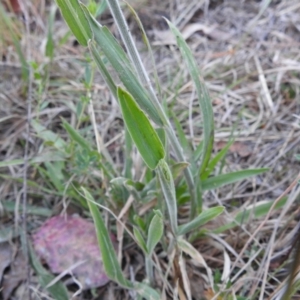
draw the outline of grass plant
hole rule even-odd
[[[245,135],[250,136],[258,128],[271,125],[263,123],[263,110],[265,106],[274,109],[274,104],[260,99],[258,116],[248,107],[239,104],[242,108],[234,122],[216,133],[214,129],[220,127],[222,114],[216,114],[213,105],[219,99],[211,97],[185,34],[181,33],[184,17],[177,18],[182,22],[174,22],[164,19],[171,39],[170,50],[179,65],[165,65],[169,90],[160,82],[152,48],[138,14],[128,3],[123,6],[116,0],[81,2],[77,0],[56,0],[49,10],[45,32],[44,62],[36,53],[30,61],[23,53],[19,35],[12,20],[0,4],[1,27],[8,31],[21,65],[22,94],[29,84],[35,88],[36,103],[30,124],[35,140],[39,141],[33,155],[29,155],[28,165],[33,175],[25,179],[28,188],[33,190],[25,209],[18,201],[2,201],[1,206],[5,212],[37,217],[48,217],[54,214],[53,201],[63,213],[71,206],[81,211],[83,215],[93,219],[106,275],[134,299],[195,299],[191,267],[201,269],[201,282],[205,281],[205,291],[196,299],[268,299],[288,299],[297,294],[300,273],[294,268],[290,277],[277,286],[284,264],[270,272],[271,259],[277,258],[275,236],[285,237],[284,216],[297,201],[300,192],[296,180],[275,199],[265,199],[257,202],[235,203],[236,199],[245,197],[245,190],[234,198],[236,185],[256,177],[263,178],[269,169],[273,170],[272,176],[276,177],[274,162],[264,158],[252,165],[265,168],[235,168],[226,164],[225,159],[243,130],[238,123],[250,124]],[[69,49],[68,40],[74,36],[79,44],[71,50],[80,54],[73,58],[85,70],[79,83],[65,76],[51,78],[51,71],[57,67],[56,52],[65,47]],[[65,286],[42,266],[29,243],[29,259],[41,285],[55,299],[66,300],[70,297]],[[209,82],[210,91],[215,89],[220,95],[234,94],[233,99],[242,98],[234,90],[245,80],[257,75],[264,89],[268,89],[259,61],[255,58],[258,74],[250,70],[243,78],[227,82],[224,89]],[[142,276],[135,276],[125,269],[122,249],[133,246],[143,257]],[[26,161],[15,156],[0,162],[0,169],[12,170],[11,174],[0,173],[0,178],[14,186],[25,181],[14,173],[15,168],[21,168]],[[145,64],[124,15],[124,10],[130,11],[139,27],[151,64]],[[192,103],[185,111],[177,108],[178,95],[190,87],[198,105]],[[58,8],[68,28],[59,40],[55,40],[55,26]],[[223,254],[223,270],[213,269],[207,261],[207,255],[201,252],[200,247],[218,255],[213,262],[218,262]],[[21,235],[22,244],[26,237],[22,231],[9,228],[0,232],[3,242]],[[107,9],[111,13],[119,34],[98,20]],[[106,85],[105,92],[109,91],[108,102],[103,98],[95,100],[95,94],[102,89],[97,81],[98,72]],[[255,282],[249,287],[244,284],[243,273],[253,277],[254,271],[264,280],[262,284]],[[55,123],[42,121],[49,105],[51,114],[61,116]],[[118,122],[119,135],[107,141],[107,132],[114,129],[111,122]],[[284,92],[291,97],[298,95],[297,88],[284,84]],[[116,252],[110,238],[110,231],[116,232],[120,248]],[[249,27],[253,28],[270,3],[266,3]],[[204,77],[226,76],[213,68]],[[271,236],[267,251],[261,245],[264,236]],[[186,88],[181,70],[193,83]],[[219,200],[218,192],[222,187],[228,196]],[[219,147],[220,136],[227,138],[227,143]],[[98,112],[109,115],[99,122]],[[275,225],[269,219],[271,215],[278,221]],[[37,206],[35,199],[46,199]],[[232,213],[227,213],[229,205],[234,208]],[[191,3],[184,12],[189,15]],[[289,151],[278,153],[278,159]],[[197,133],[190,129],[197,124]],[[45,94],[59,102],[46,99]],[[31,79],[28,70],[34,72]],[[218,199],[211,204],[210,198]],[[257,183],[253,180],[253,191]],[[0,122],[7,120],[0,116]],[[266,101],[272,98],[267,94]],[[77,72],[71,69],[67,73]]]

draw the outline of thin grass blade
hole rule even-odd
[[[224,207],[220,206],[216,207],[210,208],[204,211],[200,214],[192,221],[188,223],[182,225],[178,227],[178,235],[183,235],[202,226],[211,220],[212,220],[222,213],[224,211]]]
[[[269,211],[273,204],[273,201],[265,201],[257,203],[254,207],[249,207],[241,211],[234,217],[234,221],[229,223],[214,230],[213,232],[217,234],[243,224],[247,224],[249,222],[250,218],[253,219],[258,219],[268,214]],[[285,197],[277,203],[273,210],[280,209],[286,204],[287,201],[287,197]]]
[[[72,140],[79,144],[82,148],[88,151],[92,151],[91,147],[85,139],[79,134],[77,130],[76,130],[65,120],[63,120],[63,126],[66,131],[67,131],[70,136]]]
[[[214,137],[214,122],[212,105],[210,97],[207,89],[204,83],[200,79],[200,74],[199,69],[190,49],[181,34],[178,30],[172,23],[167,20],[168,25],[176,38],[178,48],[179,48],[188,68],[193,81],[195,85],[201,110],[202,117],[203,123],[203,148],[201,165],[200,170],[200,175],[205,170],[211,155],[213,145]]]
[[[120,79],[126,88],[129,92],[136,100],[141,108],[145,111],[156,124],[161,125],[163,124],[160,118],[156,109],[150,99],[148,93],[137,78],[135,73],[132,68],[132,66],[124,50],[116,40],[109,30],[104,26],[102,26],[96,21],[83,4],[80,4],[90,24],[94,37],[95,42],[99,45],[102,50],[104,54],[115,70],[118,74]]]
[[[88,42],[88,46],[94,60],[102,76],[109,88],[115,99],[117,100],[117,88],[112,77],[111,76],[102,60],[101,55],[100,57],[99,51],[96,47],[95,43],[91,40]]]
[[[231,140],[225,145],[225,146],[222,150],[217,153],[214,158],[211,159],[206,169],[201,176],[201,179],[204,180],[208,178],[211,174],[218,163],[219,162],[224,158],[228,151],[230,147],[233,143],[235,141]]]
[[[107,276],[112,280],[116,282],[120,285],[127,288],[132,288],[133,286],[124,276],[120,266],[113,246],[106,227],[103,221],[97,206],[92,196],[85,188],[81,187],[84,193],[88,205],[94,221],[96,232],[101,253],[104,267]]]
[[[152,300],[160,300],[161,298],[158,292],[149,286],[143,283],[136,283],[134,288],[137,293],[143,298],[141,299]]]
[[[177,203],[173,178],[170,169],[165,160],[161,160],[158,165],[156,169],[157,174],[167,206],[169,215],[170,225],[172,230],[175,235],[177,234]]]
[[[205,192],[205,190],[210,190],[215,189],[228,184],[232,184],[245,179],[249,178],[249,177],[258,175],[268,171],[268,168],[261,168],[259,169],[252,169],[239,171],[226,174],[224,174],[209,178],[203,181],[202,182],[202,188]]]

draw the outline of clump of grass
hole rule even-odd
[[[248,266],[241,258],[243,254],[251,261],[256,258],[252,252],[262,254],[261,250],[250,244],[247,250],[235,255],[237,261],[242,263],[244,267],[231,266],[227,251],[230,247],[223,251],[225,257],[223,275],[210,269],[205,259],[196,248],[196,242],[200,242],[210,248],[216,248],[207,244],[212,237],[226,247],[223,233],[236,227],[242,227],[249,221],[270,214],[272,210],[285,207],[289,201],[286,197],[262,202],[250,207],[236,209],[233,219],[218,224],[218,216],[226,210],[223,206],[205,207],[202,200],[204,193],[262,173],[267,169],[246,170],[224,174],[215,171],[219,165],[223,166],[224,159],[233,142],[229,141],[218,154],[212,157],[212,148],[214,141],[214,123],[211,100],[196,63],[189,48],[176,27],[167,21],[194,84],[202,117],[201,122],[202,136],[195,136],[195,140],[200,142],[195,146],[191,144],[181,125],[178,115],[163,101],[158,79],[154,88],[136,49],[117,1],[108,2],[126,49],[126,53],[108,29],[97,22],[93,17],[105,9],[105,0],[98,6],[92,0],[87,7],[76,0],[64,1],[57,1],[66,20],[76,38],[87,51],[82,89],[84,94],[73,109],[76,121],[61,119],[62,128],[54,132],[42,125],[38,117],[30,124],[48,152],[43,152],[29,161],[45,182],[45,186],[39,187],[36,182],[28,180],[28,185],[54,197],[62,198],[64,209],[68,206],[66,200],[70,199],[93,217],[107,274],[114,281],[126,289],[136,298],[159,299],[169,297],[185,299],[191,299],[191,279],[187,261],[190,257],[193,264],[201,265],[207,284],[207,299],[214,297],[225,299],[245,299],[248,291],[242,290],[240,296],[236,295],[234,286]],[[125,137],[120,160],[107,150],[98,132],[94,109],[97,103],[92,100],[93,81],[95,68],[99,70],[123,114]],[[144,279],[129,277],[121,268],[123,242],[125,247],[133,242],[144,256]],[[55,49],[53,42],[53,20],[55,13],[55,7],[50,14],[47,38],[46,54],[51,64]],[[116,256],[110,241],[107,226],[117,231],[119,242],[119,251]],[[43,90],[45,84],[42,80],[41,66],[31,61],[38,89]],[[54,299],[67,299],[67,294],[61,285],[48,289]],[[50,276],[32,255],[32,264],[39,277],[48,281]],[[27,205],[27,213],[45,216],[51,215],[51,210]],[[0,167],[22,165],[23,159],[0,163]],[[13,212],[17,206],[10,202],[4,202],[5,210]],[[94,131],[96,143],[88,134],[92,129],[81,125],[91,124]],[[144,31],[142,33],[150,52],[150,46]],[[23,65],[28,68],[26,60],[19,58]],[[296,285],[289,282],[291,293]],[[251,293],[256,298],[258,290]],[[269,262],[265,253],[263,260]],[[66,142],[65,133],[71,142]],[[70,32],[62,39],[66,40]],[[88,109],[89,115],[84,114]],[[139,161],[142,156],[143,164]]]
[[[167,22],[176,39],[178,47],[185,61],[195,86],[202,115],[203,136],[202,141],[196,149],[192,149],[177,121],[177,134],[167,115],[166,110],[153,87],[133,40],[118,2],[114,0],[107,1],[127,51],[125,52],[109,30],[97,22],[92,13],[86,6],[77,1],[59,0],[57,2],[67,23],[80,44],[89,48],[91,55],[110,90],[120,106],[126,131],[125,157],[125,175],[110,174],[108,170],[115,170],[110,160],[103,156],[98,158],[102,166],[103,178],[114,183],[111,192],[116,194],[116,189],[123,190],[123,202],[133,218],[132,229],[134,240],[145,254],[146,279],[142,282],[129,281],[123,274],[95,200],[87,188],[81,187],[94,220],[104,264],[108,276],[123,287],[134,290],[142,297],[149,299],[160,299],[165,291],[155,289],[155,281],[153,269],[157,267],[153,260],[153,255],[159,242],[170,255],[169,267],[175,269],[173,293],[184,293],[188,299],[192,299],[189,284],[189,279],[186,272],[183,254],[187,254],[206,267],[210,288],[214,289],[211,271],[189,240],[193,235],[197,235],[201,227],[221,214],[224,208],[219,206],[203,210],[202,202],[203,191],[212,189],[265,172],[267,169],[254,169],[211,177],[215,167],[227,152],[228,146],[215,157],[211,159],[214,136],[214,125],[212,105],[207,89],[201,78],[199,70],[190,50],[177,28],[171,22]],[[140,218],[133,206],[126,206],[131,198],[143,202],[143,195],[155,194],[159,200],[152,211],[147,211],[147,217]],[[135,145],[144,162],[147,175],[147,182],[142,183],[135,180],[129,167],[135,163],[130,160],[130,154]],[[181,186],[181,193],[187,195],[185,202],[190,202],[190,220],[179,226],[178,217],[179,196],[177,190]],[[65,123],[65,128],[74,142],[83,148],[87,148],[85,141],[75,129]],[[106,58],[117,74],[122,84],[118,85],[104,62]],[[169,147],[174,151],[175,162],[169,154]],[[162,274],[161,280],[166,280]],[[102,150],[98,148],[100,156]],[[88,154],[91,149],[86,149]]]

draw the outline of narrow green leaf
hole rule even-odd
[[[92,32],[87,19],[78,1],[79,0],[56,0],[56,1],[67,24],[78,41],[82,45],[87,46],[88,39],[92,39]]]
[[[154,249],[160,240],[163,234],[163,221],[161,213],[160,214],[155,214],[151,221],[150,225],[149,226],[147,243],[148,255],[151,256]]]
[[[120,104],[124,121],[129,132],[146,165],[151,169],[155,169],[160,160],[165,157],[165,153],[164,148],[158,136],[158,135],[145,114],[139,107],[131,95],[120,87],[118,87],[118,97]]]
[[[102,76],[109,88],[115,99],[117,100],[117,88],[112,77],[111,76],[102,60],[102,59],[97,48],[95,44],[91,39],[88,43],[89,48],[93,58]]]
[[[205,190],[210,190],[218,188],[224,185],[230,184],[249,178],[249,177],[258,175],[268,171],[268,168],[262,168],[260,169],[252,169],[239,171],[226,174],[219,175],[214,177],[211,177],[203,181],[202,182],[202,188],[205,192]]]
[[[78,131],[73,128],[67,121],[63,120],[63,126],[66,131],[67,131],[70,136],[72,140],[79,144],[82,148],[87,150],[90,151],[92,150],[90,145],[88,143],[78,132]]]
[[[5,24],[7,28],[3,27],[1,28],[2,32],[9,31],[5,34],[7,34],[11,37],[15,47],[15,49],[18,55],[19,60],[21,63],[21,67],[22,79],[26,82],[29,78],[29,65],[24,54],[23,53],[22,47],[20,41],[19,32],[16,32],[16,27],[10,16],[1,4],[0,7],[0,20]]]
[[[146,112],[155,123],[161,126],[163,124],[161,120],[155,107],[150,99],[147,91],[141,84],[133,70],[130,62],[124,50],[116,40],[109,30],[105,26],[101,26],[93,17],[88,11],[86,7],[82,4],[81,4],[83,11],[84,11],[89,22],[94,35],[94,39],[100,47],[104,53],[104,54],[115,70],[117,72],[120,79],[126,88],[129,92],[136,100],[141,108]]]
[[[47,142],[51,142],[55,148],[63,150],[66,148],[66,142],[58,136],[58,135],[51,131],[46,129],[46,128],[36,121],[32,119],[31,124],[33,128],[34,128],[37,133],[37,135],[45,141]]]
[[[57,162],[53,163],[49,162],[45,162],[46,172],[47,177],[49,178],[52,184],[53,184],[57,191],[63,192],[65,188],[65,183],[64,185],[65,178],[63,174],[63,170],[65,167],[64,163],[62,162]]]
[[[220,206],[217,207],[209,208],[198,215],[195,219],[190,222],[179,226],[178,229],[178,235],[183,235],[202,226],[208,222],[208,221],[212,220],[222,213],[224,211],[224,207]]]
[[[203,180],[207,179],[214,169],[218,162],[222,160],[227,153],[231,145],[233,144],[234,140],[230,140],[221,151],[218,152],[213,159],[211,159],[205,171],[201,176],[202,181]]]
[[[246,208],[246,209],[241,211],[235,216],[234,221],[227,224],[218,228],[213,231],[215,233],[222,233],[222,232],[243,224],[247,224],[250,219],[257,219],[264,216],[268,213],[270,209],[273,204],[273,201],[262,201],[264,202],[259,202],[253,207]],[[285,205],[287,201],[287,197],[285,197],[282,199],[275,205],[274,210],[276,210],[280,209]]]
[[[158,292],[149,286],[144,283],[135,283],[134,288],[137,293],[144,299],[151,300],[160,300],[161,298]]]
[[[173,232],[175,235],[177,232],[177,205],[175,189],[174,183],[170,169],[166,162],[162,159],[159,163],[156,169],[156,170],[162,190],[167,206],[168,209],[170,225]]]
[[[52,5],[49,16],[48,23],[48,30],[47,37],[46,50],[45,52],[46,56],[50,58],[51,59],[53,58],[54,52],[55,47],[53,37],[53,33],[54,21],[57,8],[56,5]]]
[[[176,38],[177,44],[186,63],[193,81],[195,85],[201,110],[202,117],[203,123],[203,148],[201,166],[200,171],[200,175],[204,171],[206,167],[210,157],[213,145],[214,137],[214,125],[213,112],[211,100],[207,89],[204,83],[200,79],[200,74],[199,69],[190,49],[189,48],[181,34],[178,30],[172,23],[167,20],[169,26],[171,30]]]
[[[52,210],[44,207],[41,207],[33,205],[27,204],[26,207],[26,213],[29,214],[43,216],[48,217],[52,216],[53,213]],[[3,211],[11,212],[15,212],[16,210],[16,201],[2,201],[1,203],[1,207],[5,210]],[[21,211],[23,210],[23,206],[21,205],[20,204],[18,208],[20,212]],[[1,243],[1,238],[0,241]]]
[[[45,269],[43,267],[36,256],[36,255],[30,242],[28,243],[29,247],[29,254],[31,263],[34,269],[37,274],[38,279],[42,287],[45,288],[55,277],[51,274]],[[69,296],[66,288],[62,282],[58,281],[52,285],[47,288],[47,289],[53,298],[59,300],[68,300]]]
[[[136,241],[139,246],[144,252],[146,254],[148,254],[148,250],[144,239],[142,236],[142,235],[139,230],[135,227],[134,226],[133,231],[134,235],[136,239]]]
[[[148,51],[150,55],[151,63],[152,64],[151,68],[153,71],[155,82],[157,88],[158,94],[159,95],[161,96],[161,89],[159,80],[158,76],[157,71],[155,60],[152,49],[151,45],[147,36],[146,32],[140,19],[137,13],[131,5],[127,2],[125,2],[126,5],[129,9],[136,21],[138,26],[141,31],[143,41],[146,46]]]
[[[97,11],[96,11],[95,15],[96,19],[98,17],[106,11],[108,6],[107,3],[107,1],[106,0],[102,0],[98,5]]]
[[[103,221],[97,206],[92,196],[85,188],[81,187],[83,191],[93,218],[95,226],[98,241],[102,257],[104,269],[108,277],[116,282],[120,285],[127,288],[131,288],[133,287],[132,283],[127,280],[124,276],[122,272],[121,268],[118,262],[117,257],[106,227]]]
[[[131,137],[126,127],[125,130],[125,160],[123,172],[125,177],[131,179],[132,179],[132,171],[133,161],[132,156],[133,142]]]
[[[176,116],[175,113],[172,112],[172,118],[173,118],[176,129],[179,139],[181,145],[187,158],[192,158],[192,152],[193,154],[192,148],[188,140],[187,139],[186,135],[183,130],[181,125]]]

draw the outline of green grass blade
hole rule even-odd
[[[172,118],[173,118],[176,129],[177,134],[179,138],[180,143],[185,153],[187,158],[192,158],[192,152],[193,154],[192,148],[188,140],[187,139],[186,135],[183,130],[179,121],[178,120],[178,119],[174,113],[172,113]]]
[[[132,6],[127,2],[125,2],[126,5],[135,19],[139,28],[141,31],[141,33],[143,41],[147,48],[150,55],[150,57],[152,65],[154,78],[158,94],[159,95],[161,96],[161,89],[159,80],[157,72],[155,60],[152,49],[151,45],[147,36],[146,32],[140,19],[138,15]]]
[[[47,41],[46,46],[45,52],[46,56],[50,58],[51,59],[53,58],[55,46],[53,38],[53,35],[54,21],[57,8],[56,5],[52,5],[49,16],[48,23]]]
[[[149,286],[143,283],[136,283],[134,286],[135,291],[144,299],[149,300],[158,300],[162,299],[156,290],[155,290]]]
[[[158,211],[154,216],[151,221],[148,232],[147,245],[148,255],[151,256],[154,249],[160,240],[163,234],[163,220],[162,215],[160,211]]]
[[[222,160],[227,153],[230,147],[233,143],[234,141],[232,140],[228,142],[223,149],[216,154],[214,158],[212,158],[208,164],[208,165],[205,171],[201,176],[202,181],[203,180],[207,179],[214,169],[218,162]]]
[[[206,87],[204,83],[200,79],[200,73],[195,60],[189,48],[181,34],[175,26],[171,22],[167,21],[170,28],[176,38],[177,44],[186,63],[193,81],[195,85],[196,89],[201,110],[202,117],[203,123],[203,148],[201,165],[200,170],[200,175],[205,170],[208,162],[210,158],[212,150],[214,138],[214,125],[213,112],[211,100]]]
[[[50,181],[56,189],[57,191],[62,192],[63,192],[65,188],[65,183],[64,185],[65,178],[63,174],[63,170],[65,167],[64,162],[45,162],[44,164],[46,169],[45,172]]]
[[[261,168],[259,169],[252,169],[239,171],[226,174],[219,175],[214,177],[211,177],[203,181],[202,182],[202,188],[205,192],[205,190],[210,190],[218,188],[224,185],[230,184],[249,178],[249,177],[258,175],[268,171],[268,168]]]
[[[155,169],[160,160],[165,157],[165,153],[164,148],[158,135],[145,114],[139,107],[131,95],[127,92],[119,87],[118,90],[118,97],[120,104],[124,121],[129,132],[146,165],[151,169]]]
[[[58,5],[65,20],[70,29],[78,41],[82,45],[87,46],[88,40],[92,38],[92,32],[87,19],[78,1],[79,0],[56,0],[57,4]]]
[[[168,209],[170,225],[174,235],[178,234],[177,233],[177,203],[174,183],[170,169],[165,160],[161,160],[158,165],[156,169],[156,170],[162,190],[167,206]]]
[[[67,121],[63,120],[63,126],[66,131],[67,131],[70,136],[72,140],[79,144],[82,148],[88,151],[90,151],[92,150],[90,145],[88,143],[78,132],[78,131],[73,128]]]
[[[42,287],[46,288],[47,287],[47,289],[53,298],[59,300],[68,300],[69,296],[66,288],[63,283],[59,281],[52,285],[48,287],[47,286],[55,277],[51,274],[45,269],[43,267],[36,256],[36,255],[30,242],[28,243],[29,247],[29,254],[31,263],[36,273],[37,273],[38,279]]]
[[[210,208],[204,211],[195,218],[195,219],[188,223],[182,225],[178,227],[178,233],[179,235],[183,235],[202,226],[211,220],[212,220],[222,213],[224,211],[224,207],[220,206],[216,207]]]
[[[51,209],[46,208],[33,205],[27,204],[26,209],[26,214],[29,215],[29,214],[33,215],[49,217],[52,216],[53,213]],[[14,213],[16,210],[16,202],[14,201],[1,201],[1,207],[3,207],[3,210],[9,212]],[[23,209],[22,205],[19,205],[18,209],[20,212],[24,210]],[[1,243],[1,239],[0,241]]]
[[[97,206],[92,196],[85,188],[81,187],[83,191],[92,216],[94,221],[98,242],[102,257],[103,265],[107,276],[112,280],[116,282],[120,285],[127,288],[132,288],[133,286],[124,276],[122,272],[121,268],[118,262],[116,254],[108,232],[106,227],[103,221]]]
[[[214,230],[213,232],[217,234],[221,233],[225,231],[241,225],[243,224],[247,224],[250,219],[258,219],[263,216],[267,215],[270,209],[273,204],[273,201],[266,201],[268,202],[258,203],[253,207],[247,208],[246,209],[241,211],[235,216],[234,221],[229,223]],[[276,210],[280,209],[285,205],[287,201],[287,197],[285,197],[282,199],[275,205],[274,210]]]
[[[117,100],[117,88],[112,77],[111,76],[102,60],[98,50],[96,47],[94,42],[93,41],[89,41],[88,45],[93,58],[96,63],[97,67],[106,83],[107,84],[115,99]]]
[[[21,68],[22,78],[26,82],[29,78],[29,66],[27,61],[23,53],[22,48],[18,34],[14,28],[13,23],[9,15],[4,9],[1,3],[0,4],[0,20],[2,20],[6,26],[12,39],[21,64]],[[1,28],[2,30],[6,30],[5,26],[4,28]],[[0,36],[0,41],[1,39],[1,34]]]
[[[133,161],[131,156],[133,148],[133,142],[131,137],[127,129],[125,127],[125,160],[123,173],[126,178],[132,179],[132,171]]]
[[[134,235],[136,239],[136,241],[139,246],[144,252],[146,254],[148,254],[148,250],[144,239],[142,236],[142,235],[138,229],[134,227],[133,230]]]
[[[120,79],[126,88],[129,92],[136,100],[141,108],[145,111],[156,124],[162,125],[161,117],[160,118],[156,109],[150,99],[148,93],[137,78],[132,68],[132,66],[124,50],[116,40],[109,30],[105,27],[100,25],[93,17],[88,11],[84,5],[81,5],[84,11],[89,22],[94,35],[94,39],[99,46],[102,50],[104,54],[113,67],[117,73]]]

